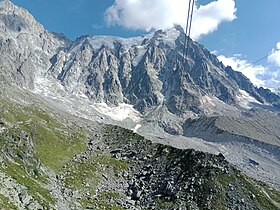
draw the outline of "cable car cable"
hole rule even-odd
[[[188,51],[189,45],[190,37],[192,22],[193,12],[194,4],[194,0],[189,0],[189,2],[187,18],[186,30],[185,37],[184,47],[183,56],[183,63],[185,63],[185,59],[188,55]]]

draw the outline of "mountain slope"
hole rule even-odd
[[[65,103],[65,97],[72,99],[74,95],[78,100],[88,100],[92,103],[104,103],[110,107],[121,107],[121,103],[130,104],[146,119],[158,124],[166,131],[173,134],[183,134],[184,121],[190,117],[225,115],[236,117],[242,116],[242,111],[255,107],[269,109],[278,109],[280,98],[269,91],[262,88],[257,88],[244,76],[219,62],[216,57],[198,43],[190,41],[189,54],[187,59],[182,57],[183,45],[185,35],[182,29],[178,26],[168,31],[158,31],[154,34],[128,39],[99,36],[95,37],[83,36],[72,43],[64,37],[56,34],[47,32],[28,12],[13,5],[8,0],[2,3],[2,24],[6,31],[2,31],[1,35],[3,40],[2,53],[2,76],[5,81],[16,83],[37,93],[50,97],[55,100],[60,99],[61,103]],[[105,113],[102,106],[97,106],[97,112]],[[74,102],[70,102],[72,106],[79,106]],[[15,14],[12,20],[8,19]],[[14,29],[20,26],[20,30]]]
[[[220,103],[225,103],[234,106],[238,105],[240,90],[244,90],[258,102],[272,104],[277,107],[280,101],[279,97],[261,89],[255,88],[246,77],[239,73],[235,72],[229,67],[225,67],[211,54],[201,45],[196,42],[190,41],[188,58],[183,58],[183,46],[185,35],[182,28],[178,26],[168,31],[158,31],[154,34],[133,38],[126,39],[114,37],[95,36],[97,37],[83,36],[72,42],[61,35],[48,32],[25,10],[18,7],[7,1],[2,1],[0,6],[1,10],[1,50],[2,68],[11,78],[10,80],[30,89],[34,89],[37,84],[47,72],[60,82],[67,91],[78,94],[84,94],[91,100],[95,102],[104,102],[110,105],[116,105],[122,102],[133,104],[136,109],[143,113],[150,108],[161,105],[166,106],[171,113],[180,114],[190,111],[196,114],[205,114],[202,98],[206,96],[217,99]],[[6,69],[12,69],[7,73]]]
[[[8,94],[14,96],[1,95],[0,102],[1,116],[0,142],[1,146],[0,155],[1,159],[0,174],[1,183],[0,196],[0,207],[11,209],[40,209],[44,208],[63,209],[84,209],[88,208],[99,209],[165,209],[176,208],[199,209],[212,209],[216,208],[227,209],[279,209],[279,193],[263,183],[255,181],[241,173],[225,160],[222,154],[214,155],[192,150],[182,150],[158,144],[154,144],[131,131],[116,126],[99,124],[65,115],[50,108],[47,102],[31,94],[12,88]]]
[[[244,93],[251,97],[252,101],[247,101],[250,106],[263,106],[272,105],[277,108],[280,103],[280,97],[267,90],[254,87],[250,81],[240,73],[233,71],[230,67],[226,67],[213,55],[197,42],[190,41],[188,58],[183,57],[185,35],[181,27],[177,26],[167,31],[158,31],[154,34],[133,38],[126,39],[115,37],[98,36],[94,37],[83,36],[72,42],[63,36],[58,34],[48,32],[25,10],[18,7],[7,1],[2,1],[0,5],[1,11],[1,29],[0,33],[1,43],[1,77],[7,81],[12,82],[42,94],[57,93],[63,91],[67,94],[81,95],[96,103],[105,103],[110,106],[115,106],[121,103],[132,104],[136,110],[145,115],[158,106],[164,106],[170,114],[184,118],[197,116],[238,113]]]

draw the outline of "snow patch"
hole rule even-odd
[[[118,121],[123,121],[128,118],[136,122],[140,120],[140,113],[133,108],[133,105],[131,105],[123,103],[119,104],[119,106],[113,107],[109,107],[106,103],[102,102],[104,103],[96,103],[92,105],[91,106],[96,109],[96,110],[102,114],[109,116],[112,119]]]
[[[125,51],[126,52],[133,46],[141,46],[142,43],[144,39],[148,38],[149,40],[152,36],[152,34],[143,36],[140,37],[124,38],[112,36],[95,36],[87,37],[83,39],[77,41],[75,45],[72,47],[71,51],[75,53],[78,52],[83,44],[83,42],[87,41],[94,50],[97,50],[101,48],[102,47],[107,47],[113,49],[114,49],[116,44],[119,43],[120,43],[122,47]]]
[[[244,108],[249,109],[253,108],[252,107],[252,104],[261,104],[261,103],[251,96],[250,97],[249,93],[244,90],[240,89],[239,90],[240,94],[236,96],[239,101],[239,105]]]
[[[138,46],[140,47],[137,47],[138,52],[137,56],[133,59],[132,65],[135,67],[139,64],[142,59],[144,55],[147,51],[146,47],[142,46]]]
[[[141,128],[142,125],[140,124],[136,124],[135,128],[133,130],[134,133],[137,133],[137,131],[140,127]]]
[[[165,43],[173,49],[175,49],[176,45],[176,43],[175,42],[180,34],[180,33],[177,29],[173,28],[173,29],[166,31],[166,36],[163,37],[163,42]]]
[[[97,112],[101,114],[109,117],[113,120],[118,121],[123,121],[128,118],[135,122],[139,121],[141,117],[141,114],[133,108],[133,105],[122,103],[115,107],[110,107],[105,103],[92,103],[85,94],[80,91],[76,92],[69,93],[65,91],[64,87],[59,83],[48,78],[40,77],[35,78],[35,89],[32,91],[35,93],[46,97],[58,102],[62,102],[60,104],[68,108],[68,112],[75,115],[79,116],[83,115],[87,119],[92,119],[87,116],[91,113]],[[84,115],[82,113],[89,113]],[[91,110],[88,108],[91,107]]]

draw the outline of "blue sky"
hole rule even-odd
[[[25,8],[48,30],[63,33],[68,37],[73,40],[79,36],[86,34],[95,35],[110,35],[126,37],[141,35],[151,32],[150,28],[170,27],[168,21],[182,19],[182,17],[172,17],[181,13],[185,16],[183,10],[177,14],[176,10],[180,10],[187,5],[188,0],[117,0],[117,3],[113,0],[11,0],[12,2]],[[226,64],[236,65],[237,70],[241,70],[245,66],[276,49],[276,45],[280,40],[280,30],[278,23],[280,19],[280,0],[259,0],[255,1],[249,0],[196,0],[196,8],[197,16],[193,28],[193,35],[195,39],[204,45],[211,51],[216,53]],[[280,62],[277,62],[280,57],[277,52],[273,57],[247,69],[245,73],[252,80],[260,80],[253,83],[269,87],[271,78],[275,80],[273,86],[277,87],[280,76]],[[216,31],[214,26],[205,31],[198,31],[203,28],[207,29],[208,25],[203,25],[205,15],[215,17],[218,25]],[[129,11],[123,18],[114,14],[119,10]],[[151,11],[157,10],[156,17],[148,16],[145,22],[145,15]],[[129,1],[140,2],[132,7],[127,5]],[[168,18],[164,17],[164,14],[168,14]],[[139,15],[143,19],[136,19]],[[267,80],[264,84],[261,80]],[[142,2],[153,2],[148,4]],[[231,3],[235,4],[230,6]]]

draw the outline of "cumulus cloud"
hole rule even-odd
[[[236,17],[235,12],[236,14],[235,1],[233,0],[218,0],[210,3],[206,5],[200,7],[196,10],[193,22],[193,26],[192,33],[193,37],[200,37],[201,35],[205,35],[216,30],[217,29],[219,24],[225,21],[231,21],[235,19]]]
[[[280,43],[279,41],[276,45],[276,47],[274,50],[273,48],[268,58],[268,61],[273,64],[277,66],[278,67],[280,67]]]
[[[131,29],[138,29],[148,31],[160,29],[167,29],[173,27],[175,23],[180,25],[184,28],[186,24],[186,16],[188,8],[189,0],[115,0],[115,3],[106,10],[105,17],[106,22],[110,25],[119,25]],[[193,19],[191,38],[197,39],[202,35],[207,34],[216,30],[219,24],[225,21],[231,21],[236,18],[235,11],[236,13],[235,0],[217,0],[205,5],[199,6],[195,5]]]
[[[272,49],[270,54],[268,57],[268,62],[271,64],[270,69],[268,76],[270,78],[269,85],[272,86],[272,89],[278,90],[279,94],[280,92],[280,42],[279,42],[275,45],[277,46],[273,49]]]
[[[273,49],[268,57],[267,62],[262,65],[252,65],[252,63],[242,57],[242,55],[234,55],[230,57],[228,57],[221,55],[218,56],[218,59],[223,62],[223,64],[227,66],[227,65],[232,67],[235,71],[238,71],[242,73],[248,78],[249,78],[252,83],[258,87],[262,86],[263,87],[271,89],[273,91],[279,89],[280,85],[280,42],[277,44],[275,49]]]
[[[226,57],[222,55],[219,55],[218,58],[223,64],[227,66],[231,66],[233,70],[238,71],[242,73],[255,85],[259,87],[261,86],[265,87],[266,86],[266,82],[263,77],[266,74],[267,68],[261,65],[253,65],[248,61],[246,59],[242,59],[242,56],[240,55],[235,55],[231,57]]]

